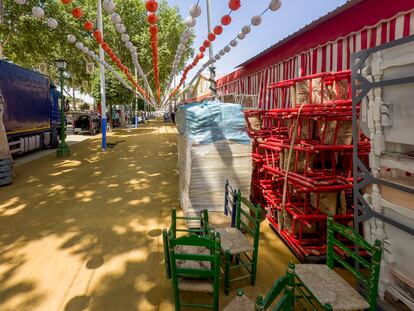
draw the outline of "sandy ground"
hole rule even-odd
[[[20,165],[15,170],[14,184],[0,189],[0,310],[71,310],[173,310],[171,283],[164,276],[162,229],[170,226],[170,208],[179,207],[178,191],[176,131],[174,127],[156,122],[129,132],[125,130],[111,133],[108,141],[120,143],[105,153],[101,153],[99,136],[84,141],[71,147],[71,156],[64,160],[58,160],[54,153]],[[262,226],[259,254],[257,285],[253,287],[246,283],[236,283],[228,298],[221,289],[220,305],[224,306],[234,296],[238,287],[244,288],[247,295],[254,299],[258,293],[266,293],[278,276],[284,273],[289,260],[297,261],[291,253],[264,222]]]

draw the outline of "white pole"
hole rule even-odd
[[[105,68],[101,61],[100,66],[100,82],[101,104],[101,112],[102,124],[101,122],[102,127],[101,132],[102,130],[102,151],[106,151],[107,147],[106,140],[106,130],[107,126],[106,111],[106,98],[105,75]],[[102,9],[101,0],[98,0],[97,15],[98,30],[100,30],[103,37],[103,30]],[[101,46],[99,48],[99,55],[101,60],[104,61],[104,52]]]
[[[210,73],[211,87],[213,95],[216,97],[217,92],[216,94],[215,77],[215,68],[213,64],[211,64],[209,68],[210,69]],[[208,32],[210,33],[212,32],[211,25],[211,0],[206,0],[207,12],[207,16]],[[209,60],[211,60],[214,58],[213,51],[213,44],[214,43],[210,42],[209,51]]]

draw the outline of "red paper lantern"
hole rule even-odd
[[[82,18],[83,14],[83,12],[81,8],[77,7],[72,10],[72,14],[74,18],[78,19]]]
[[[200,59],[202,59],[204,56],[204,54],[202,53],[198,53],[197,57]]]
[[[230,24],[232,19],[231,18],[229,15],[224,15],[226,16],[223,16],[221,20],[221,24],[226,26]]]
[[[94,29],[94,25],[91,21],[87,21],[84,25],[84,28],[88,31],[92,31]]]
[[[152,13],[148,15],[147,19],[150,24],[156,24],[158,22],[158,18],[156,14]]]
[[[216,35],[213,33],[209,33],[208,36],[208,40],[210,41],[214,41],[216,39]],[[222,26],[217,26],[220,27]]]
[[[208,48],[210,45],[210,41],[208,40],[206,40],[203,42],[203,46],[206,48]]]
[[[149,29],[152,36],[153,34],[154,38],[155,36],[158,32],[158,26],[156,25],[151,25]]]
[[[156,12],[158,8],[158,4],[156,0],[148,0],[146,3],[146,7],[147,11],[151,12],[152,13]]]
[[[204,53],[206,50],[207,49],[203,46],[202,46],[199,48],[200,52]]]
[[[241,6],[240,0],[230,0],[229,3],[229,8],[234,11],[238,10]]]
[[[213,31],[215,35],[221,35],[223,31],[223,27],[219,25],[215,27]]]
[[[73,1],[71,0],[61,0],[62,3],[66,5],[71,3]]]

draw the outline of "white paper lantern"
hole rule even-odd
[[[116,5],[115,4],[112,0],[104,0],[102,5],[104,10],[109,14],[111,14],[114,10]]]
[[[185,21],[186,26],[190,28],[194,27],[196,24],[196,19],[194,19],[194,18],[190,16],[186,18]]]
[[[130,49],[133,45],[131,41],[129,41],[125,43],[126,48]]]
[[[84,46],[82,49],[82,52],[86,54],[88,54],[89,50],[88,48]]]
[[[227,53],[229,53],[231,49],[232,48],[228,45],[227,44],[224,48],[224,51]]]
[[[121,34],[126,32],[126,28],[124,24],[120,23],[116,24],[116,30]]]
[[[130,48],[131,53],[136,53],[137,51],[137,47],[133,46]]]
[[[282,4],[281,0],[272,0],[269,4],[269,9],[273,11],[275,11],[279,10]]]
[[[58,27],[58,23],[56,19],[52,18],[48,18],[47,23],[48,27],[52,29],[56,29]]]
[[[219,53],[219,55],[224,56],[225,55],[225,51],[224,50],[220,50]]]
[[[67,37],[68,42],[73,44],[77,42],[75,41],[77,41],[75,36],[71,34],[70,33]]]
[[[26,4],[26,0],[14,0],[16,4],[22,5]]]
[[[75,44],[76,48],[78,48],[80,51],[82,49],[84,45],[83,44],[82,42],[76,42],[76,46]]]
[[[232,47],[236,47],[238,43],[238,41],[234,39],[234,40],[231,41],[230,44]]]
[[[186,47],[182,44],[179,44],[177,50],[181,52],[183,52],[185,48]]]
[[[129,41],[130,39],[129,35],[124,33],[124,34],[121,35],[121,41],[125,43]]]
[[[251,24],[255,26],[259,26],[262,22],[262,17],[259,15],[255,15],[257,16],[253,16],[251,20]]]
[[[188,40],[188,38],[184,36],[181,36],[180,41],[181,44],[185,44]]]
[[[34,6],[32,9],[32,12],[33,16],[40,19],[44,17],[45,13],[43,9],[42,8],[38,6]]]
[[[96,54],[94,52],[90,50],[88,53],[89,56],[92,57]]]
[[[111,15],[111,19],[113,23],[117,23],[116,24],[121,22],[122,21],[121,17],[118,13],[114,13]]]
[[[244,39],[246,35],[242,32],[239,32],[238,36],[237,34],[237,38],[240,40],[243,40]]]
[[[246,35],[250,33],[251,31],[251,27],[248,25],[244,26],[242,29],[242,33],[244,33]]]
[[[189,12],[192,17],[195,18],[199,17],[201,14],[201,7],[197,5],[193,4],[195,5],[192,5]]]
[[[214,56],[216,60],[220,60],[221,58],[222,57],[218,54],[217,54]]]

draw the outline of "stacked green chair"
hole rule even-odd
[[[208,236],[210,233],[209,227],[208,214],[207,210],[204,210],[199,216],[189,217],[181,216],[177,216],[177,212],[174,207],[171,211],[171,224],[169,230],[165,229],[163,231],[164,258],[166,276],[169,280],[171,277],[171,268],[169,252],[169,239],[175,239],[179,236],[186,235],[193,235]],[[192,227],[188,227],[188,223],[192,223]]]
[[[248,199],[242,197],[240,191],[237,191],[237,197],[236,220],[234,227],[217,228],[214,230],[220,234],[221,242],[221,247],[224,259],[224,274],[225,292],[228,296],[230,289],[230,283],[244,279],[249,278],[251,285],[255,285],[257,266],[260,229],[260,224],[262,220],[262,210],[259,204],[256,208]],[[235,270],[242,270],[248,273],[233,278],[232,275]]]
[[[210,228],[214,228],[233,227],[235,226],[236,214],[237,201],[239,198],[238,193],[230,184],[228,180],[226,180],[224,191],[224,212],[209,212],[209,222]]]
[[[297,305],[306,310],[318,310],[322,309],[327,310],[376,310],[376,302],[377,298],[381,256],[382,252],[380,240],[375,241],[374,245],[370,244],[352,228],[334,222],[333,217],[328,215],[328,222],[327,265],[304,264],[296,265],[295,270],[296,281],[295,288],[295,298]],[[333,270],[335,262],[339,263],[342,267],[351,272],[366,290],[366,299],[362,296],[340,276]],[[364,273],[352,266],[348,260],[352,260],[360,265]],[[357,247],[352,249],[346,245],[345,239],[349,240]]]

